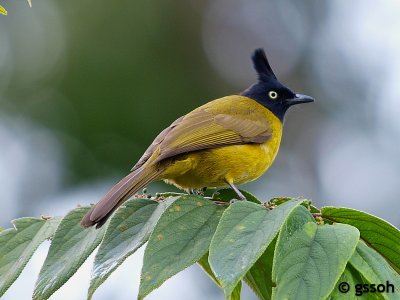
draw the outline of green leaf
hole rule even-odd
[[[95,291],[126,258],[132,254],[146,242],[160,217],[167,207],[174,202],[177,198],[169,198],[163,201],[157,202],[153,200],[145,199],[139,199],[135,198],[125,202],[116,212],[110,221],[102,242],[96,255],[92,271],[91,279],[88,297],[90,299]]]
[[[200,266],[209,276],[218,287],[221,287],[221,285],[214,273],[213,273],[208,261],[208,258],[209,256],[207,252],[201,259],[197,262]]]
[[[226,300],[239,300],[241,299],[241,295],[242,283],[240,280],[234,289],[231,295],[227,297],[226,296]]]
[[[400,275],[396,273],[384,258],[378,253],[373,249],[367,246],[363,241],[359,241],[356,250],[351,258],[349,262],[355,269],[359,271],[366,280],[371,283],[377,284],[386,284],[388,282],[394,286],[394,293],[382,293],[381,295],[386,299],[400,299]]]
[[[217,191],[212,195],[212,199],[218,201],[228,202],[233,199],[238,199],[238,197],[236,193],[233,189],[229,188],[223,188],[225,189],[220,189]],[[261,201],[252,194],[246,191],[240,189],[240,190],[247,200],[254,203],[261,204]]]
[[[81,227],[80,222],[82,218],[91,207],[81,207],[73,210],[66,215],[62,220],[55,233],[46,259],[42,267],[34,290],[33,299],[37,300],[42,299],[47,299],[58,289],[72,276],[100,242],[103,236],[105,230],[105,226],[99,229],[93,227],[86,229]]]
[[[267,209],[261,205],[246,201],[239,201],[232,204],[229,208],[225,210],[211,243],[210,249],[209,262],[214,273],[224,288],[225,295],[230,295],[237,284],[252,266],[264,252],[270,243],[275,237],[288,214],[297,206],[301,204],[303,200],[291,200],[271,210]]]
[[[383,255],[397,270],[400,270],[400,231],[395,227],[389,223],[377,217],[364,212],[352,209],[344,208],[325,207],[321,209],[322,217],[340,223],[345,223],[353,226],[359,229],[361,237],[373,248]]]
[[[311,204],[312,203],[303,203],[303,206],[306,207],[309,211],[309,212],[314,214],[317,213],[321,213],[319,209]]]
[[[211,240],[224,208],[210,201],[198,196],[183,196],[177,200],[164,212],[151,235],[145,251],[139,291],[139,299],[142,299],[152,291],[161,285],[167,279],[199,260],[208,250]]]
[[[220,283],[212,271],[208,261],[208,253],[206,253],[198,262],[198,263],[201,267],[209,276],[214,282],[217,286],[221,288],[221,284]],[[227,299],[232,300],[240,299],[240,298],[242,283],[240,280],[238,284],[235,288],[232,293]]]
[[[266,300],[271,299],[272,295],[272,285],[273,287],[272,278],[272,270],[273,260],[276,243],[276,237],[269,245],[265,251],[262,255],[245,275],[244,280],[249,286],[257,296],[260,300]]]
[[[273,290],[273,299],[324,299],[328,297],[334,288],[336,283],[343,272],[348,261],[352,255],[359,239],[359,233],[356,228],[345,224],[329,225],[322,225],[318,226],[308,210],[302,206],[298,206],[287,219],[279,235],[275,252],[272,276],[276,286]]]
[[[7,15],[7,11],[4,7],[0,5],[0,14]]]
[[[11,228],[6,230],[1,231],[0,236],[0,298],[18,277],[35,251],[43,241],[50,238],[54,233],[61,219],[59,218],[44,219],[34,218],[22,218],[11,221],[15,228]]]
[[[268,202],[269,205],[273,205],[278,206],[288,201],[293,200],[293,198],[287,197],[277,197],[270,199]]]
[[[179,197],[189,195],[185,193],[171,192],[166,192],[164,193],[156,193],[156,199],[154,200],[159,200],[159,198],[163,198],[161,199],[172,197]]]
[[[368,283],[352,265],[348,263],[343,273],[339,279],[333,291],[328,299],[331,300],[345,300],[374,299],[382,299],[379,294],[375,293],[360,295],[356,295],[358,287],[363,284],[367,284]],[[347,287],[348,291],[346,292]]]

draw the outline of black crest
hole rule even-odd
[[[269,64],[268,60],[264,51],[262,48],[260,48],[255,50],[253,55],[252,56],[254,67],[258,74],[258,79],[261,81],[267,81],[271,79],[271,78],[276,80],[277,79],[272,69]]]

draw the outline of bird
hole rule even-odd
[[[236,186],[255,180],[267,171],[277,155],[280,145],[285,114],[291,106],[314,101],[312,97],[294,92],[280,82],[275,75],[262,48],[257,48],[252,55],[252,62],[257,75],[257,81],[241,93],[224,97],[208,102],[176,120],[159,134],[137,162],[126,177],[121,180],[96,204],[88,211],[81,221],[82,227],[101,227],[119,206],[140,190],[153,181],[162,180],[188,192],[204,188],[232,187],[240,200],[247,200]]]

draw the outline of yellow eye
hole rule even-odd
[[[274,91],[269,91],[268,95],[270,98],[274,100],[278,98],[278,93]]]

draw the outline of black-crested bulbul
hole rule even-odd
[[[228,96],[211,101],[195,109],[189,113],[179,118],[158,135],[126,177],[114,186],[82,219],[81,224],[86,227],[95,225],[99,227],[103,225],[116,208],[142,188],[151,182],[157,180],[163,180],[180,188],[188,191],[205,187],[217,187],[230,186],[244,201],[244,197],[235,186],[257,179],[270,167],[278,152],[282,134],[282,126],[285,114],[289,107],[298,104],[315,101],[311,97],[295,93],[278,81],[268,62],[266,55],[262,49],[256,49],[252,57],[254,67],[258,75],[258,81],[240,94]]]

